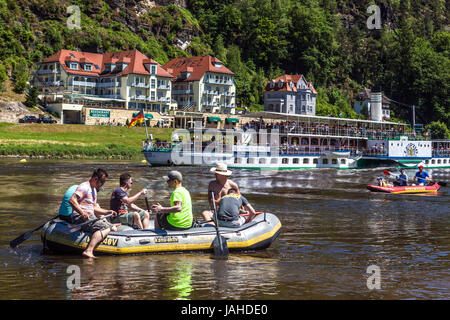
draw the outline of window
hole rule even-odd
[[[346,159],[341,159],[341,164],[346,164]]]
[[[156,75],[156,65],[151,65],[151,73],[152,75]]]
[[[309,164],[309,158],[304,158],[303,160],[303,164]],[[315,160],[317,160],[316,158]]]
[[[294,158],[293,160],[293,164],[299,164],[299,158]]]
[[[78,63],[74,62],[71,62],[69,66],[70,69],[74,70],[78,70]]]
[[[155,79],[151,79],[151,88],[153,88],[154,89],[156,85]]]
[[[328,164],[328,159],[322,159],[322,164],[325,164],[323,165]]]
[[[271,160],[271,164],[277,164],[278,162],[278,158],[272,158]]]
[[[318,164],[318,158],[313,158],[313,164]]]
[[[288,164],[288,158],[282,158],[282,164]]]
[[[90,64],[85,64],[84,67],[85,70],[88,71],[92,71],[92,65]]]
[[[337,164],[337,159],[332,159],[332,164]]]
[[[265,164],[266,163],[266,159],[264,158],[260,158],[259,160],[259,164]]]

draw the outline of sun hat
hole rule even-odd
[[[170,171],[167,176],[163,176],[164,180],[167,181],[176,179],[181,182],[182,180],[182,174],[178,171],[172,170],[174,171]]]
[[[210,169],[210,172],[213,172],[222,175],[226,176],[230,176],[232,173],[233,172],[227,169],[227,164],[223,163],[218,163],[216,166],[216,167]]]
[[[422,168],[423,169],[424,168],[423,165],[419,165],[418,168]]]

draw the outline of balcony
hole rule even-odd
[[[117,87],[121,85],[120,82],[116,81],[114,82],[109,82],[97,83],[97,87],[103,88],[106,87]]]
[[[49,82],[44,82],[44,84],[46,87],[55,86],[63,86],[64,84],[64,82],[62,81],[47,81]]]
[[[77,86],[92,87],[96,87],[97,85],[97,83],[96,82],[80,81],[74,81],[76,80],[68,82],[70,83],[68,84],[72,86]]]
[[[50,74],[59,74],[60,72],[60,70],[56,69],[48,69],[46,70],[37,70],[37,74],[39,75]]]
[[[170,86],[168,85],[161,85],[163,84],[157,86],[158,91],[159,90],[170,90]]]
[[[116,94],[117,95],[100,95],[100,97],[105,98],[117,99],[121,99],[121,96]]]
[[[185,89],[181,90],[172,90],[172,94],[194,94],[194,90],[192,89]]]
[[[132,87],[143,88],[149,88],[150,86],[149,84],[143,83],[132,83],[131,85]]]
[[[206,83],[216,84],[227,85],[232,85],[233,83],[233,81],[231,80],[219,79],[211,78],[207,78],[203,81]]]
[[[158,100],[156,101],[163,102],[170,102],[170,97],[158,97]]]
[[[131,96],[130,98],[131,100],[146,101],[147,99],[148,98],[144,95],[136,95],[138,96],[134,95],[136,96]]]

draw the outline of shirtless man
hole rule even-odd
[[[211,210],[206,210],[202,212],[203,219],[207,221],[211,220],[213,216],[213,212],[214,206],[213,201],[215,201],[216,207],[218,211],[219,207],[219,203],[222,197],[226,196],[231,188],[234,188],[239,195],[240,192],[237,184],[227,178],[233,173],[227,169],[227,165],[222,163],[218,163],[216,167],[210,169],[210,171],[215,173],[215,177],[216,179],[210,182],[208,188],[208,199],[210,206]],[[213,199],[210,192],[214,192],[214,199]]]

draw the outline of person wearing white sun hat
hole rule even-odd
[[[237,194],[240,194],[239,188],[237,184],[228,178],[232,175],[232,171],[228,169],[227,164],[223,163],[217,163],[216,166],[210,169],[210,172],[214,172],[215,176],[215,180],[211,181],[208,186],[208,199],[210,206],[211,210],[206,210],[202,212],[202,215],[205,220],[211,220],[213,215],[212,211],[214,207],[213,201],[215,201],[216,207],[218,211],[219,207],[219,203],[222,197],[226,196],[231,188],[237,190]],[[213,200],[211,193],[214,192],[214,198]]]

